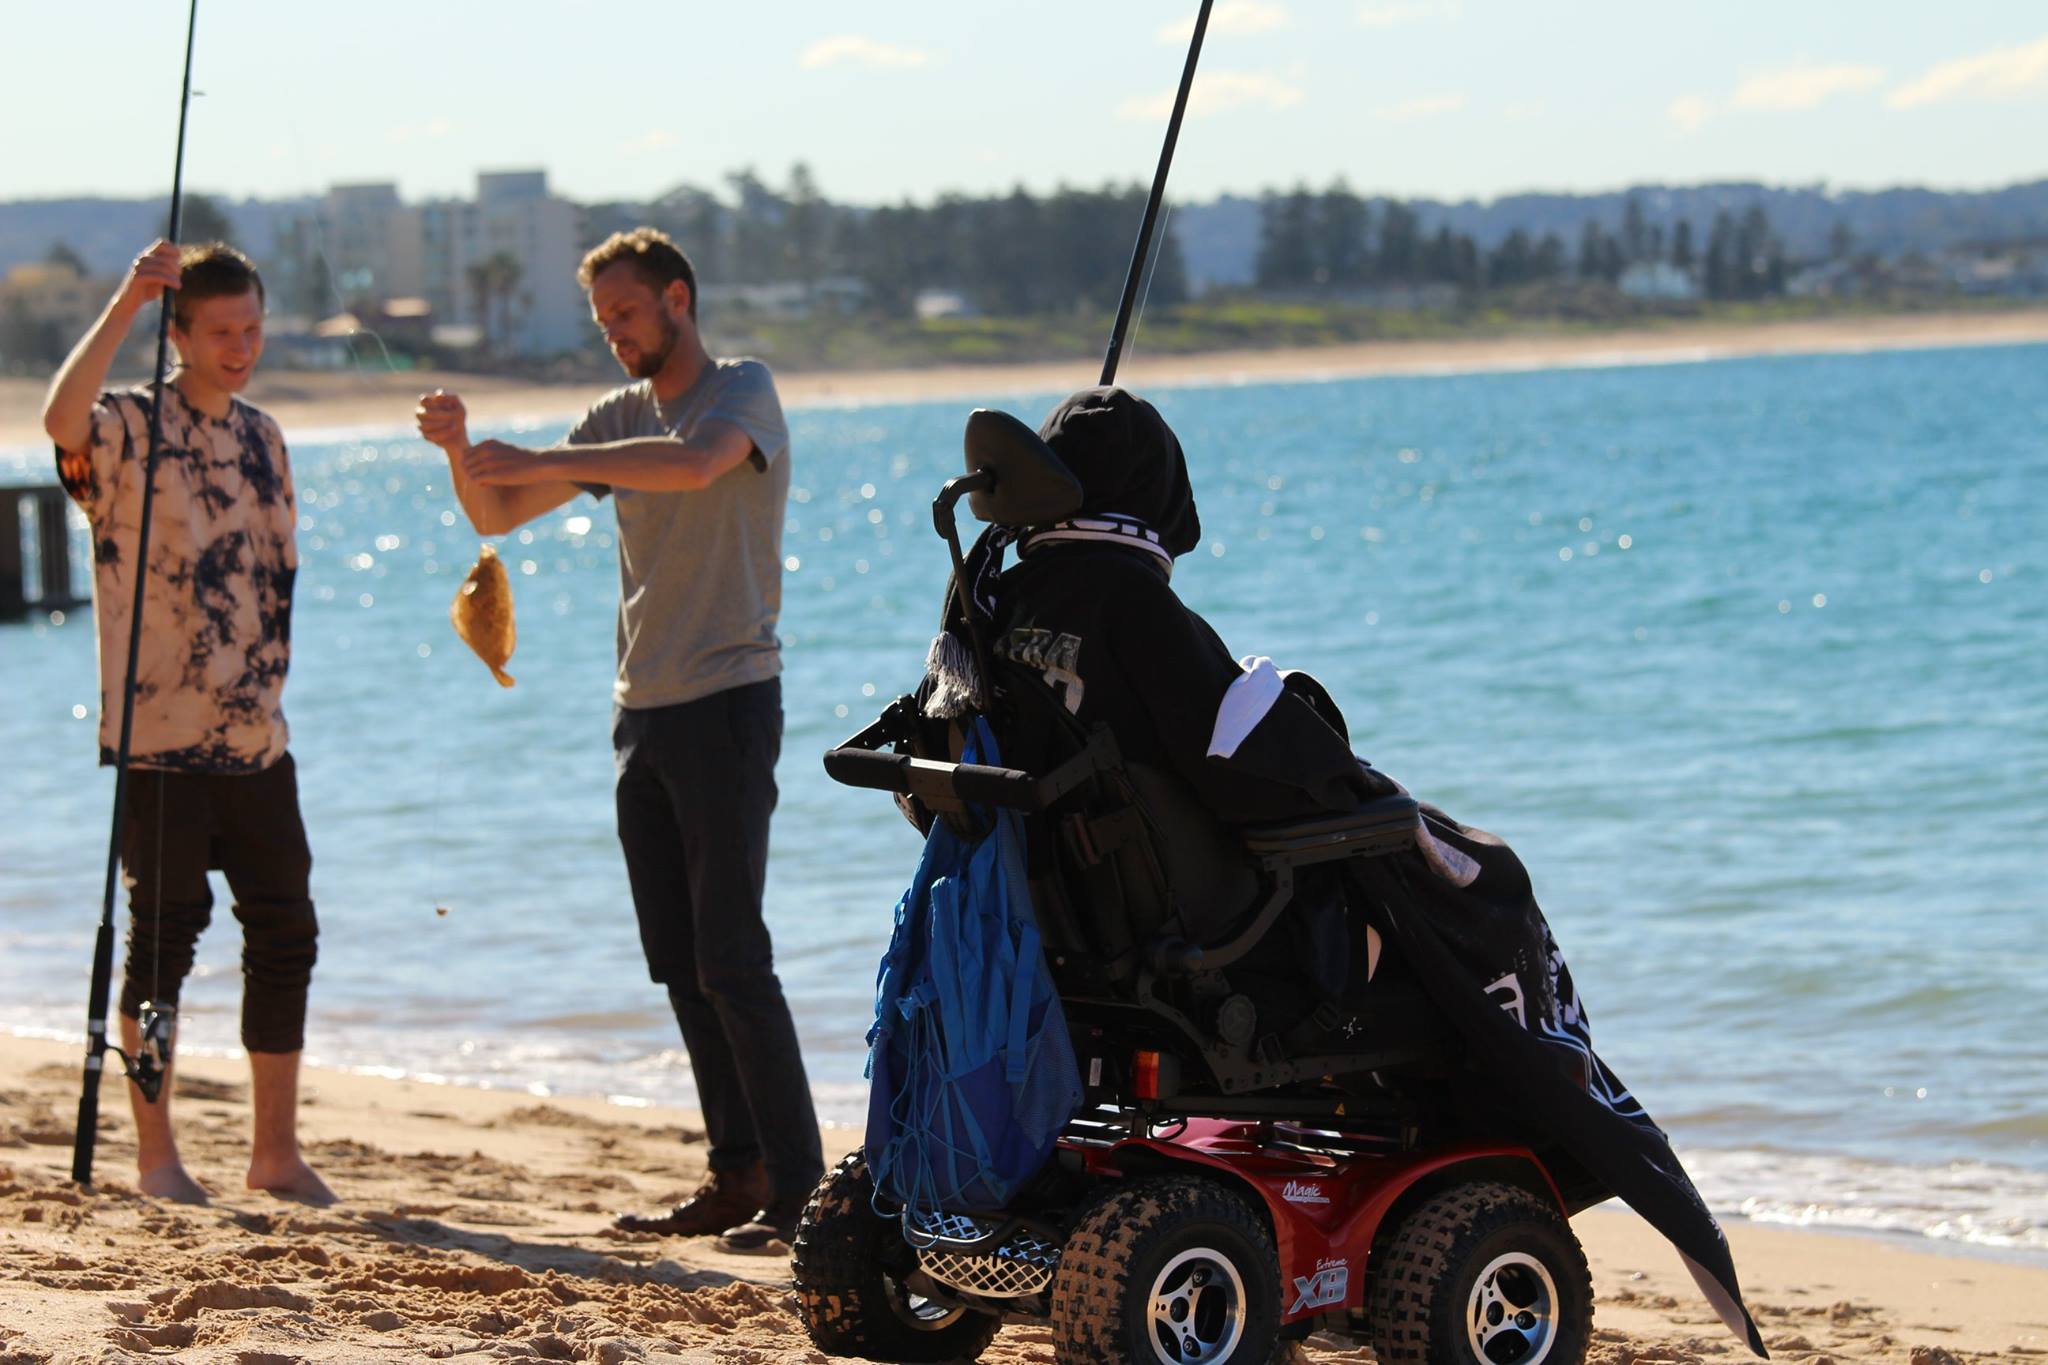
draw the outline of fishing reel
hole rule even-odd
[[[108,1048],[122,1058],[125,1075],[137,1086],[147,1104],[155,1104],[160,1096],[172,1058],[176,1016],[176,1006],[144,1002],[139,1011],[139,1043],[133,1056],[118,1048]]]

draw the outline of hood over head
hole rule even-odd
[[[1118,387],[1096,387],[1078,391],[1061,402],[1046,419],[1038,433],[1082,484],[1083,498],[1079,515],[1120,514],[1140,519],[1160,535],[1161,544],[1176,558],[1199,544],[1200,524],[1180,442],[1152,404]]]

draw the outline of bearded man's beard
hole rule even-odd
[[[660,372],[665,365],[678,341],[679,329],[665,314],[658,313],[656,318],[660,331],[660,338],[655,348],[642,351],[631,370],[636,379],[650,379]]]

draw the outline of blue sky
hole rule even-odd
[[[396,180],[408,198],[468,193],[476,169],[545,166],[559,190],[582,200],[645,197],[681,182],[716,185],[726,171],[750,164],[774,184],[803,159],[832,198],[854,202],[1149,177],[1194,9],[1193,0],[758,0],[754,3],[620,5],[522,0],[201,1],[188,184],[220,193],[275,196],[368,179]],[[2048,4],[2040,0],[1712,0],[1680,7],[1619,0],[1219,0],[1172,183],[1180,198],[1343,177],[1360,190],[1447,198],[1729,178],[1864,188],[1903,183],[1972,188],[2048,176]],[[160,193],[168,184],[184,12],[182,0],[74,0],[17,9],[0,69],[0,198]]]

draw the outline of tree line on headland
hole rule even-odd
[[[1112,307],[1122,283],[1146,194],[1139,185],[1033,193],[1021,187],[999,197],[944,195],[929,203],[864,208],[835,204],[823,197],[801,164],[782,190],[748,170],[731,176],[731,202],[695,188],[678,189],[650,203],[592,207],[590,231],[649,219],[687,245],[704,279],[735,283],[855,281],[875,312],[908,316],[920,291],[941,288],[957,292],[982,313],[1009,317]],[[1558,233],[1517,228],[1490,249],[1445,223],[1429,229],[1420,210],[1401,199],[1361,197],[1339,182],[1319,192],[1302,187],[1261,197],[1254,293],[1358,295],[1376,286],[1442,284],[1473,292],[1561,278],[1617,282],[1630,265],[1660,262],[1697,277],[1701,296],[1712,300],[1764,298],[1783,293],[1791,258],[1761,205],[1719,213],[1699,232],[1690,221],[1654,224],[1632,196],[1616,229],[1589,217],[1571,244]],[[1178,305],[1193,295],[1180,235],[1169,212],[1147,288],[1152,306]],[[1838,224],[1830,255],[1848,255],[1854,237]]]
[[[1304,187],[1265,197],[1261,204],[1256,284],[1263,291],[1358,290],[1386,284],[1438,283],[1469,291],[1569,278],[1617,283],[1630,265],[1663,264],[1698,279],[1700,293],[1709,300],[1759,299],[1784,293],[1788,267],[1787,251],[1761,206],[1752,205],[1739,216],[1724,210],[1716,214],[1700,243],[1690,220],[1680,220],[1669,229],[1649,221],[1638,197],[1628,198],[1618,231],[1588,217],[1573,246],[1554,230],[1538,236],[1518,226],[1490,250],[1481,248],[1473,236],[1442,224],[1430,233],[1415,208],[1397,198],[1368,202],[1340,182],[1317,194]],[[1854,242],[1845,226],[1837,226],[1830,257],[1847,256]]]
[[[1745,316],[2048,298],[2048,181],[1978,192],[1852,191],[1732,184],[1446,202],[1361,194],[1342,182],[1168,205],[1145,294],[1140,343],[1160,350],[1285,345],[1741,312]],[[576,204],[539,192],[574,225],[549,252],[478,257],[449,267],[427,314],[379,314],[397,290],[345,253],[362,220],[334,220],[335,195],[268,201],[187,196],[186,237],[235,240],[263,264],[275,312],[308,321],[353,314],[420,363],[514,367],[600,365],[577,333],[543,346],[510,343],[534,290],[573,286],[574,255],[616,229],[650,222],[674,234],[698,263],[714,336],[794,364],[826,366],[1025,359],[1096,349],[1123,282],[1146,191],[1135,183],[858,205],[829,198],[805,165],[774,182],[751,168],[730,173],[717,188],[681,185],[653,199]],[[98,288],[162,219],[162,200],[0,202],[0,268],[63,265]],[[38,307],[60,288],[47,280],[0,299],[0,369],[37,370],[52,364],[83,323]],[[426,338],[444,323],[469,324],[480,338],[461,350]],[[401,206],[387,186],[393,212],[460,214],[463,200]]]

